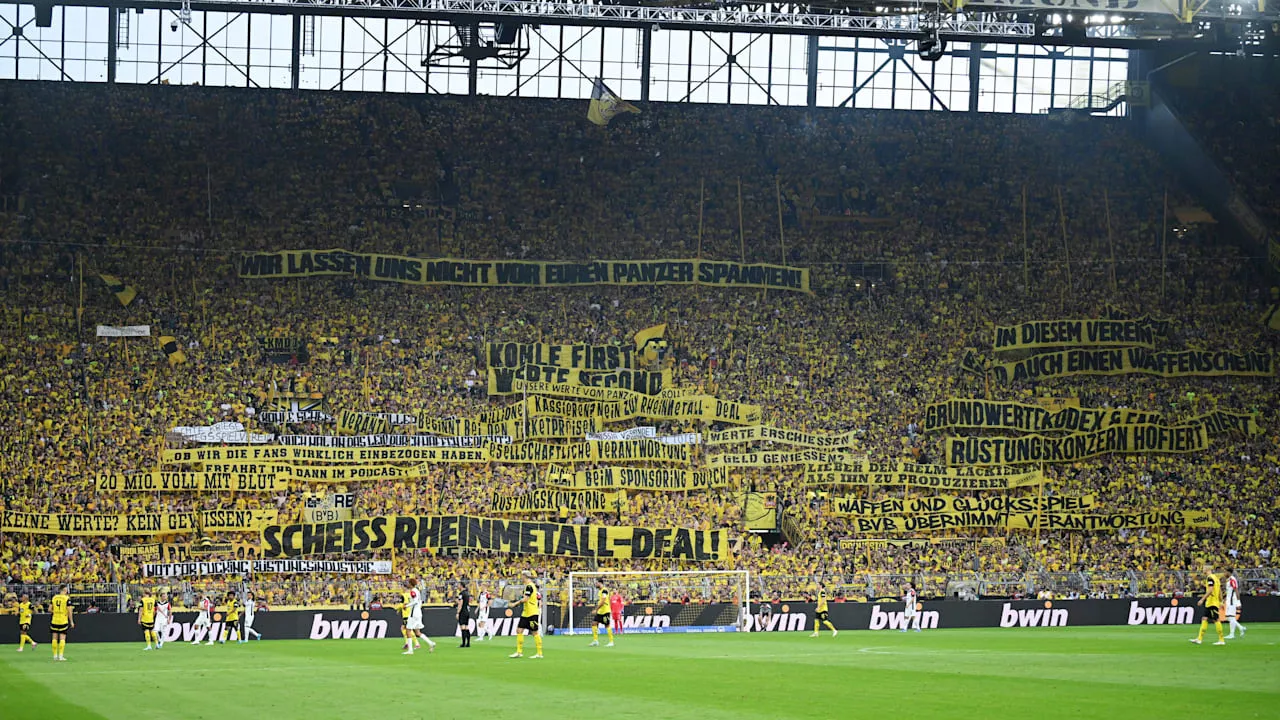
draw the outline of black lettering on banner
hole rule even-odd
[[[1142,374],[1168,378],[1195,376],[1236,376],[1269,377],[1275,375],[1274,358],[1270,353],[1257,351],[1238,354],[1222,351],[1187,350],[1183,351],[1157,352],[1134,347],[1113,349],[1074,349],[1038,354],[1015,362],[991,364],[990,371],[995,381],[1001,385],[1059,377],[1096,375]]]
[[[240,278],[264,279],[325,276],[346,276],[369,280],[425,285],[449,285],[511,287],[551,287],[609,285],[706,285],[730,288],[758,288],[810,292],[808,269],[774,265],[696,260],[592,261],[581,263],[505,262],[482,262],[454,259],[429,259],[349,252],[336,250],[294,250],[243,254],[239,262]]]
[[[505,520],[464,516],[388,516],[317,524],[269,525],[261,529],[263,558],[292,558],[321,553],[388,550],[408,551],[465,548],[499,552],[575,557],[622,558],[656,557],[655,537],[680,539],[682,532],[687,534],[688,542],[664,542],[661,557],[679,561],[714,562],[729,559],[727,530],[698,531],[612,526],[573,525],[538,521]],[[370,534],[367,529],[393,527],[391,535],[380,531]],[[352,543],[351,537],[361,537],[361,542]]]
[[[1034,435],[1012,438],[986,437],[946,438],[946,456],[951,466],[982,465],[1014,465],[1034,463],[1069,463],[1106,454],[1145,453],[1182,453],[1202,451],[1208,447],[1208,434],[1204,425],[1166,426],[1141,424],[1113,427],[1090,433],[1078,433],[1061,437]]]
[[[1154,348],[1156,336],[1163,336],[1167,331],[1167,323],[1144,316],[1136,319],[1092,319],[1032,321],[1013,326],[996,327],[993,346],[996,352],[1055,347],[1105,347],[1109,346]]]
[[[1052,411],[1038,405],[976,399],[951,399],[926,406],[923,430],[929,432],[956,428],[973,429],[997,429],[1031,433],[1042,433],[1058,431],[1073,432],[1092,432],[1116,425],[1159,423],[1160,413],[1124,409],[1067,407]]]

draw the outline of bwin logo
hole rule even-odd
[[[622,624],[623,629],[634,628],[662,628],[671,626],[671,620],[670,616],[664,615],[647,615],[643,616],[624,616]]]
[[[1064,609],[1051,609],[1046,602],[1046,608],[1020,609],[1016,610],[1008,603],[1004,602],[999,626],[1003,628],[1018,627],[1062,627],[1068,625],[1068,611]]]
[[[765,619],[759,615],[751,616],[750,632],[768,632],[801,631],[806,629],[808,617],[805,613],[775,613]]]
[[[386,637],[387,622],[382,620],[343,620],[325,621],[322,614],[317,613],[313,617],[313,623],[311,628],[310,639],[314,640],[329,639],[381,639]]]
[[[1191,606],[1141,607],[1137,601],[1131,601],[1127,625],[1194,624],[1194,608]]]
[[[886,612],[881,610],[879,605],[874,605],[872,611],[869,626],[869,630],[897,630],[906,629],[911,626],[911,620],[907,619],[904,611],[894,611]],[[918,611],[920,618],[920,628],[925,629],[934,629],[938,628],[939,616],[938,611]]]
[[[216,639],[221,637],[223,622],[213,623],[210,628],[197,627],[191,622],[170,622],[164,626],[163,634],[160,640],[167,643],[181,642],[201,642],[211,638]]]

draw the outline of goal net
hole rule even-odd
[[[748,617],[749,587],[749,572],[744,570],[729,571],[571,572],[569,576],[565,634],[590,633],[602,591],[611,599],[617,594],[623,603],[620,625],[615,625],[615,633],[665,633],[726,632],[743,630]],[[603,582],[603,590],[596,585]]]

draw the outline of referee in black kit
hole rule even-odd
[[[470,617],[470,613],[471,595],[468,588],[468,580],[463,578],[457,606],[457,620],[461,635],[461,641],[460,648],[467,648],[471,647],[471,632],[469,627]]]

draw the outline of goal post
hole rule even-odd
[[[608,595],[620,594],[625,604],[621,628],[615,628],[615,632],[639,634],[729,632],[745,630],[749,627],[750,573],[745,570],[691,570],[687,571],[591,571],[571,572],[568,577],[567,612],[562,615],[566,622],[562,632],[569,635],[590,633],[598,601],[597,581],[602,581]]]

